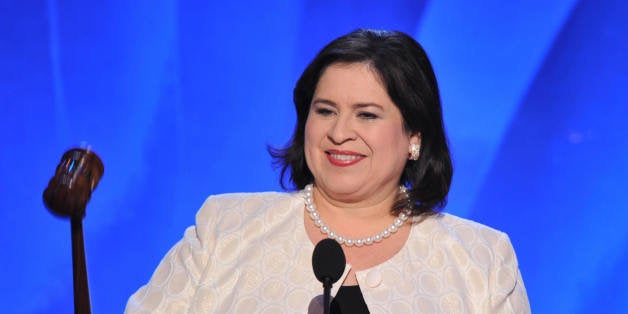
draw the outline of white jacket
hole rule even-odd
[[[262,193],[217,195],[208,198],[196,215],[196,225],[188,228],[183,238],[167,254],[157,268],[148,284],[140,288],[128,301],[125,313],[322,313],[322,285],[313,275],[311,258],[314,247],[306,233],[304,225],[304,200],[302,192],[292,193]],[[415,218],[408,240],[402,249],[385,263],[355,273],[366,303],[371,313],[530,313],[530,308],[514,251],[506,234],[474,222],[446,214],[441,214],[424,218]],[[333,297],[351,266],[347,264],[343,277],[332,288]]]

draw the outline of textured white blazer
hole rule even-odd
[[[306,233],[304,225],[304,198],[302,192],[290,193],[227,194],[209,197],[196,215],[196,225],[188,228],[183,237],[164,257],[148,283],[142,287],[128,300],[125,313],[322,313],[322,285],[313,275],[311,258],[314,247]],[[513,248],[506,234],[474,222],[446,214],[442,214],[424,218],[415,218],[407,242],[399,252],[387,261],[372,268],[355,272],[365,301],[371,313],[530,313],[530,307]],[[331,290],[334,296],[351,266],[347,264],[343,277]]]

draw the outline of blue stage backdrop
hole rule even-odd
[[[287,143],[295,122],[290,93],[300,72],[326,42],[359,27],[395,29],[410,33],[422,43],[433,61],[441,86],[445,117],[456,169],[447,211],[488,224],[509,234],[515,247],[534,313],[628,313],[628,220],[626,182],[628,178],[628,39],[628,4],[624,1],[570,0],[488,1],[324,1],[174,1],[18,1],[0,0],[0,178],[1,305],[11,313],[69,313],[73,310],[70,235],[69,222],[51,216],[43,207],[41,195],[64,150],[87,141],[105,162],[105,174],[89,205],[84,223],[92,305],[94,313],[121,313],[130,294],[147,281],[163,255],[180,238],[207,195],[225,192],[279,190],[278,176],[265,149],[268,144],[278,146]]]

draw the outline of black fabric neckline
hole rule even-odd
[[[330,309],[330,313],[334,314],[351,313],[359,314],[364,313],[370,313],[367,306],[365,302],[361,291],[359,285],[354,285],[350,286],[341,286],[331,303]]]

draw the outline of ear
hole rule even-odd
[[[416,144],[421,145],[421,133],[419,132],[416,133],[410,136],[410,144]]]

